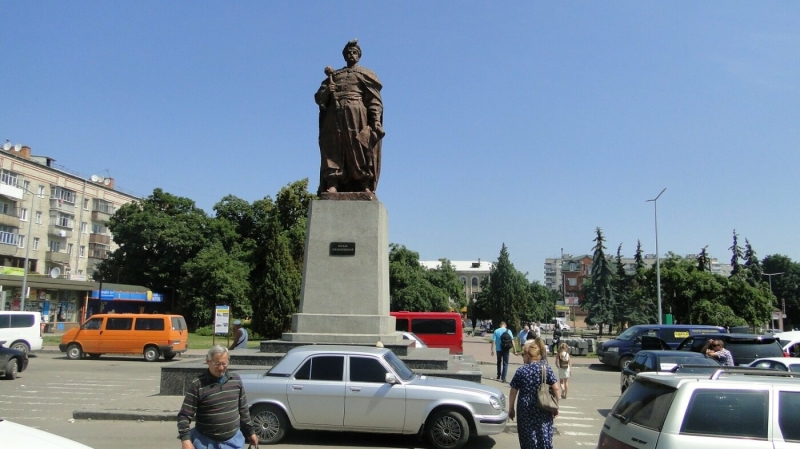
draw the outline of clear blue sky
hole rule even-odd
[[[276,194],[283,185],[307,177],[314,192],[318,184],[317,108],[312,99],[327,65],[342,67],[341,49],[349,39],[358,38],[363,50],[362,65],[376,71],[384,85],[385,131],[382,175],[377,194],[390,213],[390,239],[420,253],[422,259],[495,260],[504,241],[517,268],[542,281],[544,258],[591,252],[596,226],[604,229],[610,254],[622,242],[624,255],[631,256],[639,239],[647,253],[655,253],[653,204],[644,202],[668,188],[658,202],[659,252],[696,253],[707,244],[711,255],[728,262],[733,229],[750,241],[760,257],[778,253],[800,261],[798,178],[800,163],[800,2],[675,1],[669,2],[534,2],[410,1],[406,2],[152,1],[4,1],[0,6],[3,27],[0,36],[0,139],[30,146],[34,154],[54,157],[57,163],[87,175],[111,175],[119,187],[146,197],[156,188],[192,199],[207,212],[227,193],[251,201]]]

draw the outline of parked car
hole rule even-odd
[[[41,350],[43,344],[41,320],[41,312],[17,311],[0,311],[0,340],[4,340],[6,347],[27,353],[33,350]]]
[[[623,393],[633,382],[638,374],[646,372],[674,372],[673,369],[680,365],[706,365],[720,367],[719,363],[699,353],[689,352],[679,352],[672,350],[643,350],[638,352],[633,361],[620,372],[620,392]]]
[[[507,421],[506,397],[499,389],[473,382],[414,374],[390,349],[371,347],[310,345],[293,348],[266,373],[241,373],[253,423],[262,444],[278,443],[290,429],[303,429],[425,435],[435,449],[457,449],[464,445],[471,435],[489,435],[503,432]]]
[[[0,375],[9,380],[13,380],[17,378],[18,373],[22,372],[27,368],[28,362],[28,356],[25,352],[0,346]]]
[[[800,382],[780,372],[736,367],[721,367],[712,375],[682,375],[658,373],[641,373],[617,401],[605,419],[597,445],[598,449],[706,449],[712,447],[731,449],[796,448],[800,439],[800,428],[797,424],[797,418],[800,414]]]
[[[59,436],[40,430],[5,420],[0,419],[0,439],[3,443],[3,447],[14,448],[31,448],[54,449],[92,449],[90,447],[63,437]]]
[[[771,357],[769,358],[761,358],[751,362],[748,366],[750,367],[776,370],[783,371],[800,372],[800,359],[796,358],[791,358],[781,357],[779,358]]]
[[[109,314],[95,314],[78,328],[71,329],[62,336],[59,346],[60,351],[65,352],[68,358],[72,360],[80,359],[86,354],[95,359],[103,354],[141,354],[148,361],[157,361],[163,354],[164,360],[172,360],[177,354],[185,352],[188,348],[188,331],[184,318],[179,315],[141,314]]]
[[[414,348],[427,348],[428,346],[417,336],[413,333],[409,332],[402,332],[403,339],[406,340],[410,340],[414,342]]]
[[[712,334],[691,336],[680,343],[677,350],[700,352],[708,339],[714,339],[723,340],[725,349],[731,352],[733,359],[735,365],[746,366],[756,359],[768,357],[781,357],[788,356],[783,350],[779,342],[778,337],[774,336],[749,334],[729,334]]]
[[[792,331],[788,332],[784,332],[779,334],[774,335],[779,339],[785,353],[789,354],[790,357],[800,357],[800,332],[796,331]]]
[[[686,324],[688,325],[638,325],[632,326],[613,339],[607,341],[600,345],[596,351],[600,362],[623,369],[635,356],[641,349],[656,349],[641,346],[643,337],[654,337],[664,342],[658,347],[670,348],[674,349],[687,337],[708,334],[716,334],[725,332],[724,328],[715,326]]]

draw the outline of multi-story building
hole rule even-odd
[[[489,275],[491,269],[492,263],[486,262],[479,259],[476,261],[450,261],[457,275],[461,281],[464,287],[464,292],[467,302],[477,299],[478,294],[481,292],[481,282],[483,278]],[[442,263],[437,260],[435,261],[420,261],[421,265],[428,269],[437,269]]]
[[[70,281],[91,281],[95,267],[115,246],[107,225],[110,218],[119,206],[137,200],[136,196],[116,190],[113,179],[92,176],[88,179],[56,166],[52,158],[32,155],[30,147],[5,144],[0,151],[0,270],[0,274],[21,275],[26,272],[31,290],[25,308],[31,310],[42,309],[38,302],[53,299],[64,309],[64,315],[72,315],[73,321],[78,307],[72,297],[62,292],[50,298],[46,289],[36,289],[36,279],[45,277]],[[21,289],[3,289],[1,307],[8,310],[13,309],[21,296]]]

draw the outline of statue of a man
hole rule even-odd
[[[326,78],[315,95],[315,100],[320,109],[319,122],[319,144],[321,156],[320,181],[318,193],[353,192],[375,192],[380,174],[381,154],[381,142],[384,135],[383,124],[383,106],[380,93],[382,86],[376,75],[370,70],[358,65],[362,52],[356,39],[347,43],[342,52],[347,66],[336,71],[329,67],[325,67]]]

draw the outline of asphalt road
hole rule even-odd
[[[42,429],[86,444],[96,449],[179,448],[175,422],[99,421],[72,420],[73,410],[91,408],[138,408],[145,404],[156,404],[166,409],[178,410],[182,397],[157,397],[161,366],[170,362],[147,363],[140,357],[108,357],[71,361],[60,354],[39,354],[30,360],[29,368],[15,381],[0,380],[0,416],[18,423]],[[595,364],[590,366],[574,366],[569,399],[562,401],[560,415],[555,419],[559,434],[555,438],[555,447],[595,447],[604,417],[619,396],[619,372]],[[428,447],[414,437],[305,431],[292,433],[282,444],[274,445],[276,449],[309,446],[319,449],[353,447],[403,448],[403,449]],[[504,433],[490,437],[474,438],[467,447],[477,449],[518,447],[517,434]],[[494,382],[494,365],[482,365],[484,381],[508,390],[507,385]]]

